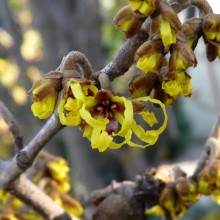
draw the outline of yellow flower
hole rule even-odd
[[[100,152],[104,151],[108,148],[119,148],[127,141],[125,140],[120,143],[116,143],[113,139],[114,136],[118,136],[128,138],[130,133],[130,128],[132,124],[133,117],[133,113],[132,102],[124,98],[125,97],[113,96],[108,90],[100,90],[93,98],[89,99],[84,103],[79,111],[81,117],[85,122],[86,124],[81,126],[84,131],[84,137],[90,139],[93,148],[97,148]]]
[[[115,26],[119,28],[124,32],[126,37],[129,38],[133,36],[141,29],[142,23],[143,23],[145,19],[134,15],[131,8],[128,6],[126,6],[117,12],[117,13],[114,18],[114,22]]]
[[[209,41],[211,43],[217,42],[220,43],[220,15],[216,14],[209,14],[203,21],[202,27],[204,35],[207,41]]]
[[[92,148],[97,148],[100,152],[104,151],[108,148],[115,149],[120,148],[122,145],[127,144],[134,147],[144,147],[155,144],[159,136],[164,130],[166,126],[167,122],[167,116],[166,112],[165,107],[160,101],[153,99],[149,97],[142,97],[131,100],[126,99],[125,97],[113,96],[109,91],[105,90],[100,90],[94,98],[87,100],[79,111],[82,119],[84,119],[85,123],[84,126],[82,123],[81,127],[84,132],[84,137],[88,138],[91,142]],[[137,124],[134,118],[134,113],[140,116],[143,120],[147,124],[152,127],[154,124],[159,123],[153,112],[149,112],[146,108],[144,102],[148,102],[158,104],[161,108],[164,114],[164,121],[161,126],[157,129],[148,130],[144,130],[141,125]],[[133,135],[143,142],[145,144],[138,144],[133,142]],[[118,136],[124,139],[119,143],[117,141]]]
[[[157,62],[158,59],[157,58],[159,54],[158,55],[155,51],[155,53],[148,55],[143,56],[139,58],[136,66],[141,70],[146,73],[152,71],[152,72],[156,72]]]
[[[45,119],[49,117],[53,112],[56,104],[57,99],[57,95],[56,93],[54,94],[49,95],[40,101],[35,102],[31,105],[31,109],[34,115],[40,119]]]
[[[164,216],[164,210],[158,205],[156,205],[150,208],[145,210],[145,214],[147,215],[151,215]]]
[[[58,191],[62,193],[65,193],[69,191],[70,189],[69,177],[68,175],[70,171],[70,169],[66,161],[62,158],[57,158],[56,160],[50,161],[47,164],[47,166],[52,177],[57,183],[58,187]]]
[[[158,2],[157,0],[128,0],[128,3],[134,12],[136,12],[146,17],[148,16],[156,9]]]
[[[158,73],[159,72],[162,65],[163,60],[164,56],[163,50],[164,50],[163,44],[162,44],[161,40],[150,40],[146,42],[139,47],[135,55],[135,59],[138,60],[136,66],[144,72],[146,73],[149,72],[154,72]]]
[[[169,95],[175,99],[176,97],[183,96],[188,96],[190,95],[192,90],[192,86],[190,82],[190,77],[187,73],[183,72],[180,72],[175,74],[176,78],[177,79],[165,81],[162,82],[162,88],[165,92],[165,93]]]
[[[64,194],[66,195],[61,195],[62,205],[62,206],[65,210],[65,211],[71,215],[79,217],[83,215],[84,210],[81,204],[74,198],[69,196],[70,195]]]
[[[12,213],[8,213],[1,215],[0,213],[0,219],[7,220],[20,220]]]
[[[197,61],[193,51],[190,46],[189,47],[187,43],[182,42],[178,40],[176,44],[174,45],[172,45],[172,54],[171,52],[169,67],[171,71],[184,71],[189,67],[193,66],[194,68],[197,64]]]
[[[53,112],[57,101],[59,91],[62,89],[62,73],[58,72],[49,72],[41,79],[36,82],[28,93],[32,95],[32,99],[34,102],[31,107],[31,109],[34,115],[35,116],[41,119],[45,119],[49,117]]]
[[[61,124],[69,126],[76,126],[80,124],[81,120],[80,114],[79,113],[79,109],[80,109],[82,105],[89,96],[96,94],[98,90],[92,83],[91,81],[81,81],[74,79],[70,79],[72,80],[69,80],[65,87],[63,97],[60,102],[58,108],[58,113],[60,120]]]
[[[59,159],[49,162],[47,165],[50,171],[53,178],[58,180],[62,180],[63,179],[67,176],[70,171],[70,169],[67,163],[63,158],[59,158]]]

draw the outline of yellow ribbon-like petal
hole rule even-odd
[[[74,96],[77,100],[84,100],[84,96],[85,97],[82,90],[81,84],[77,82],[71,82],[70,85],[72,92]]]
[[[100,129],[98,128],[100,127],[94,127],[92,133],[91,138],[91,142],[92,148],[98,148],[99,152],[102,152],[106,150],[109,146],[112,141],[113,137],[107,133],[107,132]]]
[[[148,146],[151,145],[155,144],[160,134],[165,130],[167,123],[168,117],[166,112],[165,105],[161,102],[159,100],[153,99],[149,97],[141,97],[134,100],[141,101],[149,101],[155,104],[161,105],[160,106],[163,111],[164,115],[164,119],[163,123],[158,129],[154,130],[150,130],[144,131],[144,129],[139,125],[137,125],[135,121],[133,123],[131,129],[138,138],[142,141],[148,144],[146,145],[137,144],[131,141],[127,141],[130,146],[139,147],[143,148]]]
[[[154,113],[153,112],[145,111],[143,112],[140,113],[140,114],[145,121],[152,127],[155,123],[159,123],[158,122],[157,118],[156,118]]]
[[[61,124],[63,125],[72,126],[76,126],[80,124],[81,120],[81,118],[78,111],[78,108],[76,100],[74,100],[71,98],[67,98],[67,100],[63,98],[59,104],[58,109],[58,113],[60,120]]]
[[[174,30],[172,28],[169,22],[164,18],[162,18],[160,31],[160,35],[162,39],[162,41],[165,47],[166,46],[167,46],[171,44],[176,43],[176,34]]]

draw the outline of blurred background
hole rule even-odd
[[[94,71],[98,71],[108,63],[122,46],[125,39],[122,33],[114,28],[112,20],[117,11],[126,4],[125,0],[113,0],[109,1],[101,0],[40,0],[36,1],[26,0],[0,0],[0,98],[12,112],[19,123],[26,144],[46,122],[34,117],[30,111],[31,99],[27,96],[27,92],[35,81],[48,71],[56,69],[59,65],[63,57],[73,50],[77,50],[85,54],[93,66]],[[102,153],[92,150],[88,141],[82,137],[82,133],[76,128],[66,128],[59,132],[45,148],[53,153],[65,157],[72,167],[72,181],[74,194],[87,197],[91,191],[105,186],[113,180],[121,181],[127,179],[134,179],[136,175],[143,174],[146,169],[155,166],[184,161],[195,161],[198,157],[208,136],[220,110],[219,94],[220,90],[219,59],[211,63],[206,62],[205,47],[201,38],[195,51],[198,61],[198,67],[188,70],[192,77],[193,91],[192,97],[179,99],[173,106],[168,108],[169,120],[168,127],[155,146],[144,149],[140,149],[125,147],[119,150],[108,150]],[[13,154],[12,139],[7,127],[0,117],[0,158],[7,158]],[[115,90],[122,93],[127,84],[127,77],[123,76],[113,81]],[[199,13],[196,9],[192,9],[181,12],[180,16],[181,22]],[[220,8],[217,0],[209,0],[215,13],[220,13]],[[207,218],[210,219],[219,219],[219,209],[216,210],[218,218]],[[208,202],[201,202],[207,205]]]

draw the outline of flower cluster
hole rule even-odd
[[[79,126],[83,132],[83,136],[90,140],[92,148],[97,148],[100,152],[104,151],[108,148],[115,149],[119,148],[123,145],[127,144],[131,146],[142,147],[154,144],[166,126],[167,118],[165,107],[160,101],[153,99],[148,96],[145,96],[133,99],[128,99],[123,96],[116,96],[108,90],[100,89],[94,85],[96,82],[82,78],[76,77],[76,75],[69,76],[67,77],[61,77],[63,88],[60,99],[57,105],[59,119],[62,125],[71,126]],[[49,82],[47,73],[45,78],[46,82],[42,79],[35,84],[31,90],[30,93],[35,96],[41,96],[42,101],[47,106],[47,100],[54,96],[52,94],[48,95],[49,92],[44,93],[44,85]],[[160,127],[156,129],[148,129],[155,124],[159,123],[153,112],[148,109],[147,105],[152,103],[156,104],[161,107],[161,108],[164,113],[164,121]],[[40,118],[45,115],[49,116],[49,114],[44,112],[50,110],[50,115],[54,110],[56,105],[52,105],[53,108],[43,108],[31,107],[34,114]],[[148,127],[147,131],[138,124],[133,115],[138,115]],[[136,144],[133,140],[136,135],[141,142]],[[57,90],[51,88],[50,92],[57,94]],[[36,106],[36,102],[31,106]]]
[[[189,208],[195,203],[199,200],[202,195],[208,196],[212,195],[217,204],[220,204],[220,163],[219,159],[209,159],[206,164],[194,177],[190,178],[185,177],[184,175],[176,178],[175,180],[171,181],[162,175],[161,173],[157,172],[154,175],[155,180],[161,180],[165,185],[161,192],[157,203],[152,206],[154,207],[147,208],[145,213],[148,215],[154,215],[163,216],[165,215],[170,218],[174,219],[182,217]]]
[[[153,177],[155,182],[156,181],[161,181],[164,185],[162,189],[160,189],[160,194],[158,199],[156,202],[146,209],[145,213],[148,215],[166,216],[167,218],[174,219],[178,219],[183,216],[184,216],[185,212],[195,203],[198,201],[201,195],[198,189],[198,185],[197,182],[191,179],[184,176],[180,176],[175,179],[176,180],[171,181],[170,178],[169,178],[158,172],[156,172]]]
[[[184,177],[179,177],[176,181],[167,184],[166,186],[162,191],[159,200],[159,207],[163,210],[164,214],[165,212],[173,219],[178,218],[184,215],[187,210],[188,209],[196,202],[199,200],[200,196],[195,182]]]
[[[219,197],[220,191],[220,162],[217,160],[215,160],[211,162],[199,173],[198,178],[198,184],[199,192],[205,195],[213,195],[215,200],[219,205],[220,203],[220,195]]]
[[[199,38],[203,36],[206,44],[207,52],[207,57],[209,61],[213,61],[216,57],[220,58],[220,15],[214,14],[212,13],[211,8],[206,7],[205,11],[201,13],[204,16],[200,18],[193,18],[188,20],[182,25],[177,15],[169,4],[164,1],[144,0],[145,1],[135,0],[128,0],[128,6],[131,17],[141,20],[143,24],[150,15],[151,18],[149,30],[149,37],[146,33],[146,42],[142,44],[136,52],[134,59],[136,62],[136,67],[146,74],[148,74],[152,72],[157,74],[158,80],[153,79],[151,77],[145,77],[145,81],[148,78],[149,83],[145,83],[148,87],[148,84],[152,85],[151,88],[144,89],[144,85],[141,85],[142,95],[146,93],[150,94],[151,90],[154,98],[158,99],[167,105],[172,104],[178,97],[183,96],[187,97],[191,95],[192,91],[191,79],[190,75],[186,72],[189,67],[196,67],[197,61],[193,51],[197,44]],[[125,21],[126,17],[121,9],[116,16],[115,25],[123,30],[127,38],[132,36],[140,30],[140,22],[129,22],[129,26],[123,26],[123,22],[118,21]],[[139,73],[132,79],[130,84],[135,88],[136,86],[137,77],[144,78],[142,74]],[[134,30],[133,34],[127,34],[131,29]]]

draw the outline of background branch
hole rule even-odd
[[[0,114],[8,126],[13,136],[15,146],[15,150],[21,150],[23,147],[23,138],[21,134],[20,133],[18,124],[14,118],[14,117],[8,109],[3,103],[4,102],[0,101]]]

